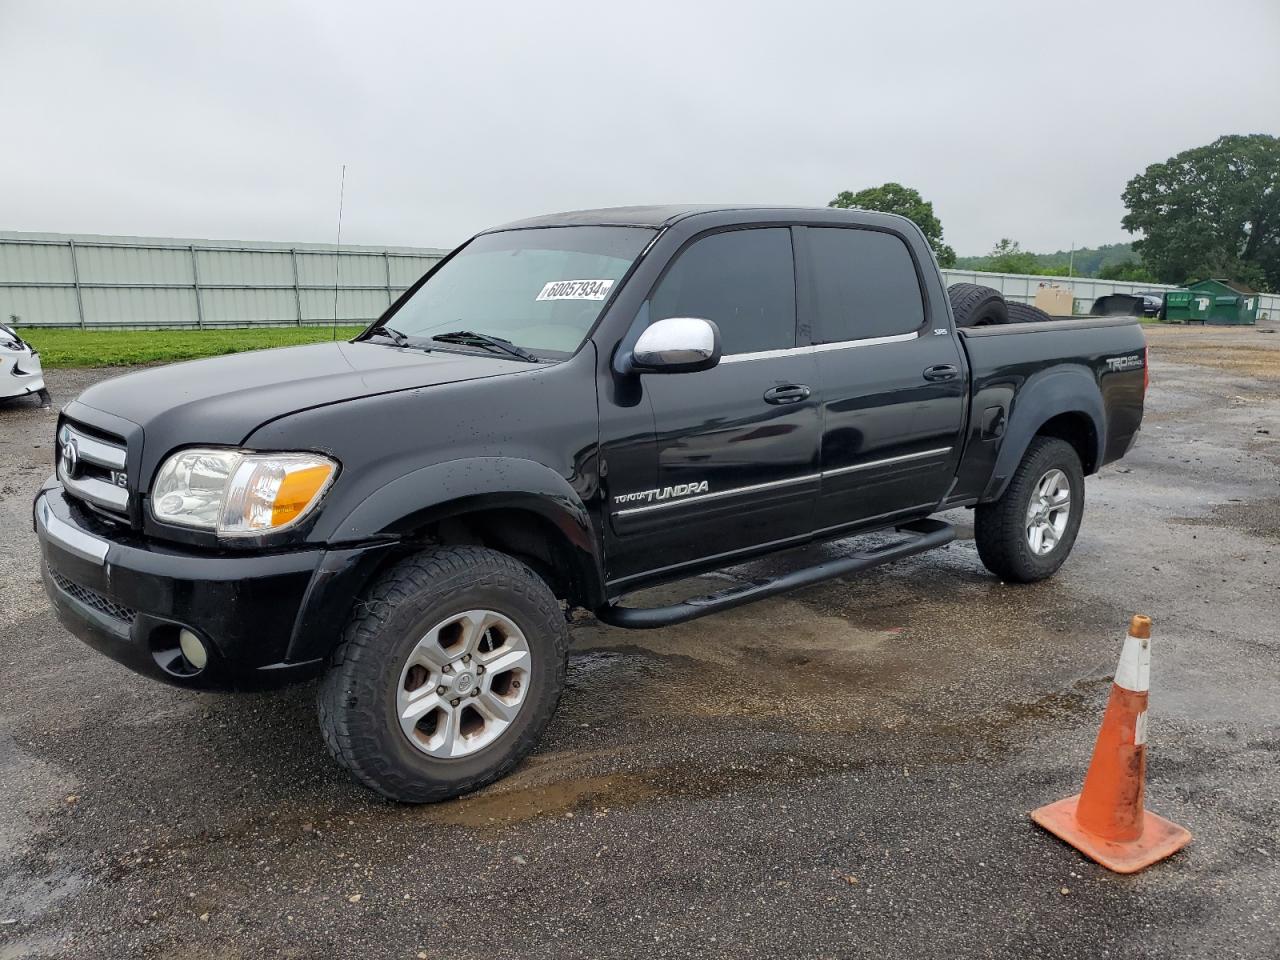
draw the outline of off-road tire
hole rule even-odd
[[[1008,323],[1007,305],[1001,293],[993,288],[969,283],[955,283],[948,288],[948,295],[951,305],[956,327],[971,327]]]
[[[1070,553],[1079,530],[1084,508],[1084,475],[1079,456],[1070,444],[1058,438],[1036,437],[1032,441],[1001,498],[993,503],[979,505],[975,511],[975,539],[980,559],[988,570],[1006,582],[1029,583],[1045,579],[1057,571]],[[1047,554],[1033,553],[1027,537],[1027,513],[1036,484],[1049,471],[1056,468],[1066,475],[1071,497],[1066,528],[1060,540]]]
[[[1015,323],[1042,322],[1054,320],[1051,314],[1032,305],[1013,301],[1006,301],[1008,323]]]
[[[474,791],[506,775],[532,751],[554,714],[563,688],[569,638],[564,614],[552,590],[527,566],[506,554],[473,545],[431,548],[403,560],[385,572],[358,600],[317,692],[320,728],[330,752],[358,781],[391,799],[406,803],[436,802]],[[522,707],[509,727],[491,745],[456,760],[430,757],[412,745],[400,727],[396,713],[396,697],[403,664],[422,634],[453,613],[482,608],[496,611],[511,619],[526,636],[531,654],[530,685]]]

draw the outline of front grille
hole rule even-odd
[[[50,569],[49,572],[53,580],[60,590],[82,603],[104,614],[130,625],[136,620],[137,612],[69,579],[57,571]]]
[[[125,442],[120,438],[84,427],[66,419],[58,429],[56,446],[57,475],[67,494],[110,518],[128,521],[129,497],[126,472],[127,450]]]

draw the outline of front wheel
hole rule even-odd
[[[1000,499],[993,503],[979,505],[975,512],[975,538],[980,558],[988,570],[1007,581],[1025,583],[1043,580],[1057,571],[1072,550],[1083,515],[1084,501],[1084,476],[1079,456],[1069,443],[1053,437],[1035,437]]]
[[[564,682],[568,634],[563,612],[553,593],[531,569],[509,556],[476,546],[431,548],[393,566],[358,603],[318,692],[320,725],[331,754],[361,782],[395,801],[418,803],[442,800],[473,791],[505,775],[535,747],[556,708]]]

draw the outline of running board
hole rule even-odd
[[[831,560],[774,577],[751,580],[707,595],[695,597],[670,606],[649,608],[625,607],[616,603],[606,604],[595,612],[596,618],[610,625],[635,629],[656,628],[681,623],[837,577],[865,570],[942,546],[954,539],[956,530],[948,523],[934,519],[924,519],[897,526],[896,531],[914,535],[867,549],[846,557]]]

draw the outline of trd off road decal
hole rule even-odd
[[[1144,365],[1144,358],[1142,354],[1131,355],[1105,359],[1108,369],[1112,372],[1118,372],[1142,368]]]
[[[709,489],[709,481],[705,481],[670,486],[617,495],[614,498],[615,505],[642,503],[655,503],[694,495],[707,493]]]
[[[604,300],[615,282],[611,279],[600,279],[598,280],[568,280],[547,282],[536,297],[536,301],[561,300]]]

